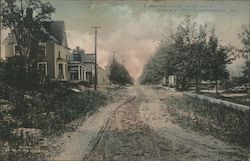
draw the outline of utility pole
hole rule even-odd
[[[95,29],[95,50],[94,48],[95,52],[95,77],[94,88],[96,92],[97,89],[97,82],[98,84],[97,79],[97,32],[98,28],[102,28],[101,27],[93,26],[95,27],[91,27]]]
[[[1,62],[2,54],[1,56],[2,52],[2,33],[1,35],[2,31],[2,17],[0,17],[0,60]],[[2,0],[0,0],[0,15],[2,12]]]

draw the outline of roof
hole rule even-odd
[[[64,47],[68,48],[68,46],[66,34],[66,30],[64,21],[53,21],[51,22],[43,22],[43,26],[50,35],[50,39],[51,39],[55,41],[55,40],[61,45]]]
[[[79,48],[75,49],[77,50],[73,50],[73,51],[70,55],[70,62],[79,61],[77,62],[90,63],[94,63],[95,59],[94,61],[94,54],[86,54],[85,51]],[[74,56],[77,55],[79,56]]]
[[[64,21],[53,21],[49,22],[44,22],[43,21],[41,30],[45,33],[43,34],[48,34],[49,38],[49,40],[57,43],[61,45],[66,48],[70,48],[68,46],[66,34],[66,30]],[[3,43],[10,42],[14,42],[16,41],[15,38],[13,34],[10,34],[8,37],[7,36],[3,42]]]
[[[95,54],[86,54],[87,60],[89,62],[94,62],[95,60]]]

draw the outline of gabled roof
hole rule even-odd
[[[43,22],[43,26],[46,30],[51,36],[49,36],[53,39],[55,38],[59,44],[63,46],[64,47],[68,48],[68,46],[66,34],[66,30],[64,21],[54,21],[50,22]]]
[[[86,55],[85,60],[85,62],[95,62],[95,55],[93,54],[84,54]]]
[[[65,26],[64,21],[54,21],[50,22],[43,22],[42,25],[42,29],[41,27],[42,32],[43,32],[49,36],[49,41],[52,41],[61,45],[66,48],[70,48],[68,46],[66,34],[66,30]],[[3,43],[10,42],[16,42],[15,38],[13,34],[9,34],[5,39],[3,42]]]

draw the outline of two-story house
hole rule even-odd
[[[94,74],[95,74],[94,65],[94,59],[93,54],[86,54],[84,50],[79,48],[80,47],[76,47],[70,55],[69,60],[69,76],[71,81],[79,82],[80,81],[93,82]]]
[[[93,54],[86,54],[84,50],[79,48],[80,47],[76,47],[70,55],[69,60],[69,73],[70,81],[77,82],[83,81],[91,83],[94,83],[95,73],[95,55]],[[102,68],[99,66],[97,66],[97,75],[98,73],[97,79],[97,83],[100,84],[109,84],[110,82],[108,78],[108,76],[107,71]]]
[[[42,69],[49,79],[55,80],[66,81],[68,80],[68,60],[70,52],[70,50],[67,43],[66,31],[64,21],[56,21],[52,22],[44,22],[42,26],[42,30],[44,33],[49,35],[49,39],[43,42],[40,42],[40,49],[38,67]],[[17,44],[14,35],[10,35],[4,40],[5,52],[5,56],[6,58],[16,56],[14,55],[19,55],[17,48]]]

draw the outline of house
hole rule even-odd
[[[177,79],[176,75],[169,75],[167,78],[166,76],[162,78],[162,85],[164,86],[175,87],[177,84]]]
[[[176,75],[169,75],[168,80],[168,85],[171,87],[176,86],[177,82],[177,78]]]
[[[68,80],[68,59],[70,52],[70,50],[67,43],[66,31],[64,21],[55,21],[53,22],[44,22],[42,25],[42,29],[43,33],[48,35],[48,40],[41,42],[40,41],[39,47],[40,45],[39,52],[39,57],[37,66],[43,71],[45,75],[47,75],[49,79],[55,80],[66,81]],[[14,35],[9,35],[4,41],[5,52],[5,56],[7,59],[16,55],[19,55],[17,48],[17,43],[15,39]]]
[[[95,73],[95,55],[93,54],[86,54],[84,50],[79,48],[80,47],[76,47],[70,55],[69,60],[69,65],[68,63],[69,69],[69,81],[74,82],[78,82],[83,81],[91,83],[94,83]],[[109,82],[107,71],[102,68],[99,66],[97,66],[97,75],[98,73],[97,79],[97,83],[100,84],[109,84],[110,80]]]
[[[82,81],[93,83],[95,75],[95,54],[86,54],[85,51],[77,47],[75,48],[71,54],[69,49],[67,41],[65,25],[63,21],[55,21],[53,22],[43,22],[41,29],[48,38],[46,40],[39,42],[39,47],[38,60],[37,67],[41,69],[48,78],[52,80],[67,81],[79,82]],[[11,57],[20,55],[19,51],[17,48],[17,43],[14,35],[10,35],[4,40],[5,54],[6,59]],[[98,80],[102,85],[108,83],[108,77],[105,70],[98,66],[97,70],[99,71]]]
[[[97,74],[98,72],[97,79],[98,84],[105,85],[110,84],[111,83],[109,79],[107,71],[99,66],[97,68]]]
[[[69,77],[70,81],[74,81],[77,82],[81,81],[92,82],[95,71],[94,70],[94,60],[92,56],[93,55],[86,54],[84,50],[79,48],[80,47],[76,47],[70,55],[69,60]]]

